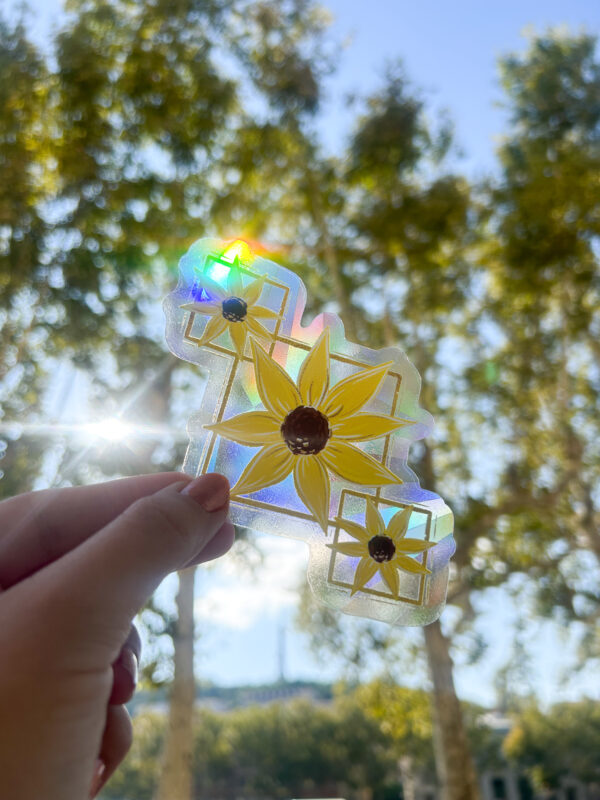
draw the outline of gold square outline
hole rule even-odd
[[[360,591],[365,594],[385,598],[420,606],[424,604],[424,599],[426,583],[430,575],[420,575],[418,598],[404,596],[395,597],[390,593],[364,587]],[[414,504],[377,497],[376,505],[384,504],[398,508],[406,508],[413,504],[415,512],[426,514],[427,518],[424,541],[430,541],[433,513],[430,509]],[[343,508],[347,496],[351,495],[366,500],[374,497],[366,493],[350,489],[343,489],[341,493],[338,511],[338,517],[343,518]],[[352,584],[333,579],[333,574],[337,552],[332,549],[327,579],[328,584],[352,590]],[[333,540],[333,544],[337,543],[341,527],[336,523]],[[428,551],[425,551],[422,565],[427,566]]]
[[[222,420],[240,362],[245,361],[252,363],[252,358],[244,354],[241,358],[235,350],[212,343],[207,343],[204,347],[220,355],[232,357],[230,372],[214,412],[216,416],[215,423]],[[314,521],[314,515],[307,513],[283,508],[251,498],[233,496],[232,502],[252,508],[257,508],[309,521]],[[268,352],[271,358],[277,342],[290,346],[309,351],[312,345],[296,339],[279,334],[282,320],[281,316],[276,322]],[[196,475],[204,474],[212,457],[218,435],[211,431],[209,439],[205,442]],[[275,280],[267,275],[264,282],[283,290],[284,294],[278,312],[282,316],[289,299],[290,287]],[[397,379],[391,404],[390,417],[395,415],[402,379],[401,373],[389,371],[387,375]],[[197,344],[202,340],[191,333],[197,312],[190,311],[183,338],[193,344]],[[330,359],[353,366],[367,368],[373,365],[339,354],[330,352]],[[384,438],[384,444],[380,463],[387,466],[390,446],[391,434],[387,434]],[[254,279],[261,275],[240,263],[239,268],[242,273]],[[377,487],[374,495],[365,495],[380,500],[381,488]],[[212,258],[212,254],[208,254],[204,260],[203,275],[206,271],[208,260]],[[328,528],[336,526],[335,520],[328,519]],[[341,497],[347,490],[343,489]]]

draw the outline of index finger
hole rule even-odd
[[[0,502],[0,587],[6,589],[69,552],[117,517],[136,500],[156,492],[175,482],[190,480],[189,476],[174,471],[119,479],[93,485],[60,489],[51,489],[28,493]]]

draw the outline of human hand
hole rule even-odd
[[[140,638],[131,623],[133,618],[167,573],[219,557],[231,547],[235,534],[228,517],[229,485],[224,477],[213,473],[194,480],[180,473],[164,473],[123,479],[95,485],[29,493],[0,502],[0,795],[3,800],[81,800],[98,791],[126,754],[131,742],[131,723],[124,705],[134,693]]]

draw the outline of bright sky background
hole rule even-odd
[[[329,96],[324,107],[322,133],[325,144],[333,152],[340,148],[353,115],[345,99],[349,92],[369,93],[378,85],[385,63],[402,57],[409,77],[424,93],[433,111],[446,108],[455,123],[457,140],[464,154],[460,168],[474,179],[494,170],[494,149],[506,123],[505,113],[496,105],[501,97],[497,82],[496,60],[499,55],[526,46],[522,33],[528,27],[540,32],[550,26],[566,24],[572,30],[600,31],[600,3],[583,0],[517,0],[489,3],[478,0],[419,0],[329,0],[323,4],[334,13],[333,34],[345,46],[340,49],[338,74],[328,81]],[[309,653],[306,638],[293,630],[292,621],[297,594],[295,589],[305,573],[307,554],[303,544],[264,537],[265,564],[255,575],[237,569],[233,561],[224,560],[218,568],[199,571],[197,613],[201,634],[198,651],[198,676],[224,684],[266,682],[277,678],[278,629],[286,627],[286,677],[331,680],[339,674],[337,663],[318,664]],[[535,623],[526,632],[532,644],[532,682],[545,704],[585,694],[600,700],[600,682],[597,670],[575,675],[571,672],[577,631],[563,632],[548,623]],[[477,628],[489,638],[490,646],[485,657],[474,666],[463,666],[456,672],[459,692],[463,698],[490,704],[494,702],[492,683],[494,671],[509,658],[516,607],[504,591],[492,590],[476,603],[482,612]],[[41,41],[59,15],[59,0],[28,0],[35,13],[34,36]],[[0,0],[0,9],[12,6],[12,0]],[[166,598],[172,591],[168,582],[162,591]]]

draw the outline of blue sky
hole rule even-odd
[[[350,91],[367,94],[379,83],[386,62],[402,58],[409,78],[422,90],[433,114],[445,108],[455,123],[457,142],[464,154],[459,167],[474,179],[494,170],[494,150],[506,124],[505,112],[497,106],[500,100],[496,63],[498,55],[526,47],[522,33],[528,28],[540,32],[550,26],[567,25],[572,30],[600,31],[600,3],[581,0],[507,0],[491,4],[473,0],[407,2],[402,0],[331,0],[323,4],[333,12],[332,34],[340,43],[338,72],[328,80],[328,96],[324,105],[321,127],[323,142],[333,153],[340,148],[354,115],[345,98]],[[265,565],[252,575],[230,559],[211,570],[201,570],[198,580],[197,617],[201,631],[198,654],[199,676],[227,684],[269,681],[277,677],[277,633],[280,626],[287,627],[287,676],[329,680],[339,675],[337,663],[318,664],[309,652],[306,638],[292,629],[297,585],[305,573],[307,555],[302,544],[264,537]],[[564,672],[571,672],[577,631],[564,631],[546,623],[536,623],[527,631],[532,643],[532,680],[545,704],[586,694],[600,699],[600,680],[591,671],[564,681]],[[481,612],[479,631],[490,636],[488,654],[475,666],[460,665],[456,681],[463,698],[493,704],[493,672],[508,659],[517,607],[505,592],[494,590],[478,601]],[[34,36],[41,41],[56,19],[61,5],[58,0],[29,0],[35,12]],[[167,582],[162,593],[166,600],[172,595],[172,582]],[[11,8],[13,0],[0,0],[0,8]]]

